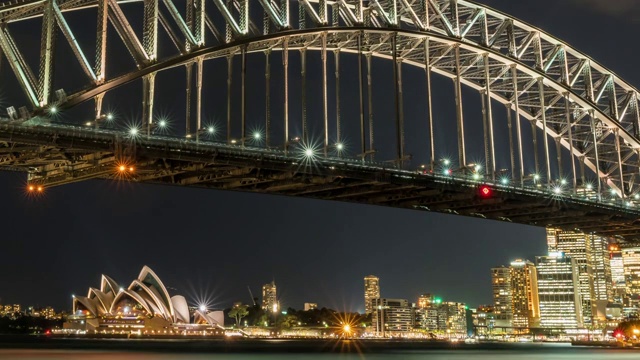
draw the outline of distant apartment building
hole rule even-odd
[[[262,290],[262,309],[266,312],[279,312],[279,305],[277,299],[277,289],[276,285],[274,281],[273,282],[263,285]]]
[[[529,328],[538,326],[539,316],[539,309],[538,288],[536,267],[533,263],[527,260],[518,259],[510,263],[510,276],[512,327],[518,331],[528,331]]]
[[[365,314],[369,314],[373,312],[372,300],[380,298],[380,291],[379,278],[373,275],[369,275],[364,277],[364,294],[365,310]]]
[[[583,327],[583,313],[581,307],[579,283],[578,266],[575,260],[569,257],[565,256],[560,252],[552,252],[547,256],[542,256],[536,257],[536,261],[540,315],[540,326],[546,328],[554,328],[558,329],[575,328]]]
[[[614,303],[622,304],[626,295],[626,293],[624,263],[622,252],[620,246],[617,244],[611,244],[609,248],[610,266],[611,266],[612,282],[614,294]]]
[[[511,327],[513,314],[512,311],[511,283],[511,277],[510,268],[503,266],[491,269],[492,283],[492,287],[494,306],[493,312],[496,326]]]
[[[304,311],[308,311],[317,309],[318,307],[317,303],[304,303]]]
[[[372,320],[373,328],[377,334],[384,335],[391,332],[404,332],[409,331],[413,328],[414,320],[414,312],[412,307],[406,299],[373,298],[371,301],[372,314]]]

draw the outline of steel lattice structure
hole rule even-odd
[[[140,173],[125,176],[128,180],[196,185],[344,200],[456,213],[540,225],[550,225],[640,240],[640,226],[637,222],[640,191],[636,179],[640,173],[640,99],[636,89],[593,60],[555,37],[509,16],[467,0],[187,0],[184,12],[171,0],[73,0],[17,0],[0,5],[0,47],[30,106],[8,110],[8,116],[0,126],[0,141],[4,141],[0,161],[4,169],[29,171],[30,184],[53,186],[91,178],[118,178],[114,163],[135,162]],[[289,60],[291,52],[300,53],[302,90],[301,143],[310,144],[306,92],[306,52],[319,53],[322,66],[321,149],[299,159],[290,129],[289,104]],[[394,83],[389,104],[395,109],[394,155],[388,164],[374,163],[372,57],[390,60]],[[187,70],[185,132],[171,138],[153,135],[159,123],[154,113],[155,74],[184,66]],[[205,140],[202,118],[202,87],[205,61],[227,58],[228,86],[226,138],[216,143]],[[355,159],[346,159],[335,151],[344,136],[340,116],[340,59],[342,54],[358,59],[359,113],[359,152]],[[442,141],[433,134],[432,74],[453,79],[457,135],[457,163],[443,165],[436,156]],[[134,80],[142,82],[142,124],[140,136],[103,125],[109,120],[102,107],[104,95]],[[248,146],[246,57],[263,56],[265,63],[265,142],[263,147]],[[462,86],[476,90],[481,95],[484,151],[483,174],[469,160]],[[424,68],[426,119],[405,119],[402,71],[408,67]],[[429,161],[421,174],[410,170],[405,138],[405,122],[426,121],[430,131],[423,145]],[[38,77],[19,50],[29,45],[17,42],[9,29],[22,21],[42,21]],[[95,62],[80,46],[66,17],[70,12],[96,10]],[[55,114],[90,100],[96,102],[92,126],[57,124]],[[123,43],[136,68],[113,77],[108,73],[107,40]],[[78,65],[86,77],[86,86],[69,93],[53,90],[53,76]],[[240,123],[232,125],[232,64],[235,57],[241,57]],[[64,37],[78,62],[55,66],[55,47]],[[272,55],[279,51],[283,69],[282,89],[270,89]],[[506,111],[509,139],[499,139],[494,132],[497,111]],[[495,158],[499,142],[509,149],[510,169],[500,169]],[[172,44],[170,55],[159,57],[159,31],[165,31]],[[327,88],[327,60],[333,55],[336,91]],[[478,199],[478,184],[490,184],[497,192],[492,199]],[[272,123],[281,123],[283,144],[275,144]],[[274,91],[284,92],[284,103],[276,105],[269,99]],[[271,120],[271,107],[282,106],[284,118]],[[527,174],[525,157],[533,157],[535,171]],[[130,3],[141,3],[143,11],[139,13],[129,10]],[[230,129],[238,124],[242,135],[235,140]],[[524,126],[531,126],[532,139],[523,138]],[[328,107],[329,98],[335,98],[336,112]],[[112,25],[118,35],[109,37],[108,24]],[[142,31],[135,31],[131,23],[142,24]]]

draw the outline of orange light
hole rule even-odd
[[[35,189],[33,185],[30,185],[28,188],[29,191],[34,191],[34,189]]]
[[[43,190],[44,190],[42,186],[38,186],[37,191],[39,192],[43,192]]]
[[[134,171],[134,167],[129,167],[129,171],[133,172]]]
[[[119,166],[119,171],[123,172],[124,170],[125,172],[126,168],[124,165],[120,165],[122,166]]]

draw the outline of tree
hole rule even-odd
[[[248,307],[248,305],[242,305],[244,304],[238,302],[234,304],[233,308],[229,312],[228,316],[235,319],[236,320],[236,324],[239,328],[241,319],[245,317],[249,314]]]

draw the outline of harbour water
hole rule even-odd
[[[633,349],[611,348],[578,347],[567,344],[546,343],[542,344],[525,344],[511,343],[467,345],[463,344],[452,346],[448,344],[436,345],[389,342],[370,343],[351,341],[317,342],[305,342],[270,340],[231,343],[223,341],[215,343],[173,342],[140,342],[123,340],[95,342],[79,340],[60,342],[34,342],[30,340],[22,343],[0,343],[0,360],[105,360],[109,359],[130,360],[205,360],[209,359],[222,360],[274,360],[279,359],[322,360],[329,359],[354,360],[358,359],[383,360],[397,359],[416,360],[422,359],[435,360],[455,360],[470,359],[474,360],[495,359],[501,360],[514,359],[534,360],[543,359],[582,360],[608,360],[639,359],[640,350]]]

